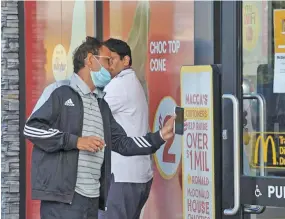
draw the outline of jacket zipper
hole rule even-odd
[[[104,133],[104,137],[106,136],[105,132],[106,128],[105,129],[106,123],[106,121],[105,123],[103,118],[104,118],[103,114],[104,112],[105,111],[101,110],[102,108],[102,99],[103,99],[105,95],[101,98],[99,98],[99,105],[101,111],[102,117],[103,125]],[[107,207],[106,205],[107,199],[106,201],[107,197],[106,191],[107,189],[106,190],[107,182],[106,178],[108,177],[105,176],[105,177],[104,179],[105,183],[104,198],[105,202],[104,205],[105,211],[107,211]],[[105,173],[105,175],[106,175],[107,171],[107,161],[106,159],[104,163]],[[104,154],[104,159],[105,159],[105,155]],[[104,146],[107,147],[107,145]],[[106,154],[106,149],[105,152]],[[105,143],[106,145],[106,142]]]
[[[77,96],[78,95],[80,100],[81,108],[80,113],[81,111],[81,116],[80,131],[78,136],[81,137],[82,137],[83,123],[84,115],[84,111],[83,102],[81,97],[77,92]],[[76,182],[75,182],[73,190],[73,193],[72,198],[69,204],[70,204],[71,206],[72,202],[75,192]],[[78,162],[79,152],[78,150],[76,162],[76,167],[78,167]]]

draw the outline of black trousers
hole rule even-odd
[[[114,182],[114,176],[112,176],[112,181],[108,195],[107,206],[107,211],[105,212],[99,211],[99,219],[139,219],[141,211],[149,196],[150,191],[152,183],[152,179],[146,183],[128,183]]]
[[[73,204],[67,204],[58,202],[48,201],[42,201],[40,211],[41,219],[98,219],[99,198],[88,198],[76,193],[75,194],[72,203]]]

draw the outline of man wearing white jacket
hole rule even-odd
[[[106,93],[105,99],[109,105],[115,119],[124,129],[129,137],[145,135],[148,130],[148,106],[144,91],[134,71],[131,67],[132,63],[132,59],[130,47],[123,41],[111,38],[103,43],[111,50],[110,66],[112,78],[111,82],[103,89]],[[111,164],[112,179],[107,201],[107,210],[103,218],[108,219],[139,219],[141,211],[148,198],[152,182],[153,175],[151,155],[141,156],[126,157],[112,151]],[[143,145],[147,142],[141,142]]]

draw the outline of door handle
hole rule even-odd
[[[266,123],[266,104],[265,100],[262,95],[258,94],[244,94],[243,97],[243,99],[249,99],[251,100],[256,99],[259,103],[259,110],[260,128],[260,132],[262,136],[263,137],[265,131]],[[264,152],[262,147],[259,148],[261,148],[260,152],[261,151],[259,158],[260,162],[260,176],[265,176],[264,158]]]
[[[246,214],[262,214],[266,209],[266,207],[265,206],[253,205],[247,205],[249,206],[245,206],[244,209],[243,209]]]
[[[263,96],[259,94],[244,94],[243,97],[243,99],[247,99],[252,100],[256,99],[258,101],[259,105],[259,128],[261,134],[264,140],[264,134],[266,127],[266,104],[265,100]],[[260,214],[264,212],[266,208],[265,206],[258,206],[260,205],[254,206],[255,207],[249,205],[249,207],[244,207],[244,212],[251,214]],[[260,148],[259,161],[260,159],[260,176],[265,176],[264,156],[264,153],[262,145]]]
[[[231,101],[233,105],[233,133],[234,137],[233,141],[234,147],[234,208],[224,209],[224,214],[227,215],[234,215],[238,213],[240,206],[240,128],[239,107],[239,102],[237,98],[234,95],[230,94],[225,94],[221,97],[224,99],[232,100]]]

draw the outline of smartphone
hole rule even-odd
[[[174,128],[174,133],[179,135],[183,135],[184,131],[184,108],[176,106],[175,109],[175,114],[176,116]]]

